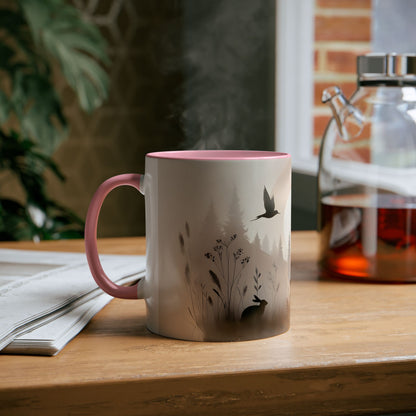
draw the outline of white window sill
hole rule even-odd
[[[292,167],[294,172],[316,176],[318,169],[318,158],[313,155],[313,79],[314,57],[313,45],[314,41],[314,0],[277,0],[276,17],[276,123],[275,139],[277,151],[289,153],[292,157]]]
[[[317,176],[318,172],[318,158],[316,156],[306,159],[292,158],[292,170],[297,173],[304,174],[312,176]]]

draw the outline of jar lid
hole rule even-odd
[[[404,81],[414,82],[416,79],[416,54],[411,53],[401,54],[390,53],[386,54],[376,53],[369,53],[371,54],[362,55],[357,57],[357,73],[360,84],[364,81],[391,81],[396,82],[401,80]]]

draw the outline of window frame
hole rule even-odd
[[[315,0],[276,0],[276,64],[275,97],[276,110],[275,119],[275,146],[277,151],[290,153],[292,157],[292,168],[294,172],[317,176],[318,168],[318,158],[313,153],[313,82],[314,60],[314,22]]]

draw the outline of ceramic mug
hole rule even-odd
[[[291,214],[291,160],[289,154],[261,151],[171,151],[146,154],[145,174],[125,174],[110,178],[98,188],[91,202],[87,215],[85,232],[86,254],[93,277],[101,288],[114,297],[127,298],[145,298],[148,330],[158,334],[179,339],[205,341],[233,341],[263,338],[283,333],[289,329],[290,249]],[[115,285],[104,272],[98,258],[96,236],[99,211],[106,196],[112,189],[123,185],[132,186],[144,194],[146,211],[146,277],[135,286],[125,287]]]

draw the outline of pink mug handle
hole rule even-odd
[[[107,293],[114,297],[129,299],[138,299],[138,283],[132,286],[125,287],[113,283],[104,271],[100,262],[97,247],[97,231],[98,219],[101,207],[108,193],[117,187],[125,185],[134,187],[143,194],[143,189],[142,185],[143,175],[139,174],[122,174],[110,178],[101,184],[95,193],[90,203],[86,218],[85,229],[85,246],[88,263],[92,274],[97,284]]]

